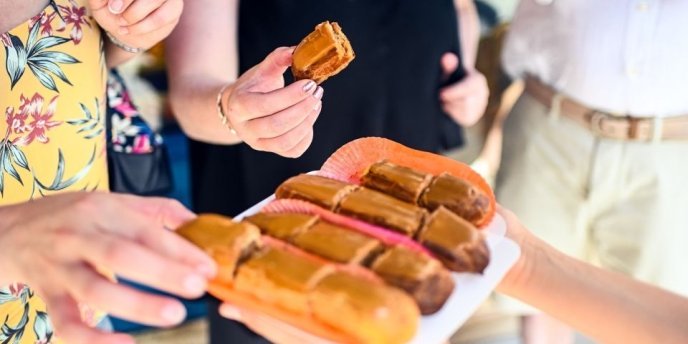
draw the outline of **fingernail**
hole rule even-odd
[[[123,8],[123,1],[121,0],[113,0],[109,2],[109,9],[111,13],[115,14],[119,14]]]
[[[126,35],[130,32],[129,31],[126,27],[121,27],[118,29],[118,33],[122,35]]]
[[[217,269],[215,264],[202,264],[198,266],[196,270],[201,274],[207,278],[214,278],[217,273]]]
[[[303,87],[304,92],[308,92],[316,85],[314,81],[311,80],[307,82]]]
[[[325,90],[321,87],[318,87],[316,91],[315,91],[313,96],[317,99],[320,100],[322,98],[324,91]]]
[[[183,284],[185,289],[190,293],[196,294],[200,294],[204,292],[206,285],[206,281],[203,277],[196,275],[188,275],[184,280]]]
[[[163,307],[161,314],[162,318],[167,321],[171,324],[175,324],[179,323],[183,321],[186,315],[186,311],[184,307],[179,303],[171,303]]]

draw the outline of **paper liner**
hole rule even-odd
[[[344,145],[331,155],[321,168],[318,174],[327,177],[356,184],[360,184],[361,177],[365,174],[367,168],[374,163],[385,160],[401,166],[404,166],[437,176],[444,172],[465,180],[476,186],[490,198],[490,204],[487,213],[477,224],[480,229],[488,225],[494,216],[496,205],[494,194],[486,181],[466,164],[443,156],[410,148],[396,142],[387,139],[376,137],[368,137],[354,140]]]
[[[379,240],[387,246],[401,245],[413,251],[422,253],[434,257],[432,253],[424,247],[412,239],[408,237],[378,226],[372,225],[366,222],[350,218],[343,215],[337,214],[311,203],[305,201],[292,199],[279,199],[271,202],[260,210],[263,212],[274,213],[299,213],[311,215],[317,215],[328,222],[354,230]]]

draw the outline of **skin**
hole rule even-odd
[[[195,216],[176,201],[101,193],[71,193],[0,208],[0,253],[12,259],[0,259],[0,286],[20,281],[26,283],[42,297],[47,305],[58,336],[68,343],[133,343],[133,338],[121,334],[103,333],[82,323],[77,303],[88,304],[94,308],[122,318],[155,326],[171,326],[179,323],[185,318],[185,311],[180,302],[174,299],[139,291],[118,284],[100,274],[95,267],[183,297],[198,297],[204,293],[207,279],[214,276],[216,269],[214,262],[201,251],[166,229],[176,227]],[[100,27],[131,47],[147,49],[167,36],[179,19],[183,6],[182,0],[88,0],[86,4]],[[47,5],[47,0],[0,0],[0,32],[5,32],[29,19]],[[111,44],[110,39],[105,39],[105,50],[108,67],[112,67],[135,56]]]
[[[99,273],[96,267],[118,275],[183,297],[194,298],[202,295],[206,287],[206,280],[213,277],[216,271],[215,263],[200,250],[169,230],[196,216],[176,201],[159,198],[145,198],[117,194],[95,193],[70,193],[12,206],[0,207],[0,253],[12,259],[0,259],[0,286],[19,281],[26,283],[40,295],[46,303],[59,336],[68,343],[134,343],[129,336],[102,332],[81,322],[77,301],[116,316],[154,326],[170,326],[180,323],[185,318],[185,309],[179,301],[171,298],[152,294],[121,285]]]
[[[238,75],[237,27],[239,0],[222,1],[198,0],[188,3],[179,25],[171,35],[167,45],[167,56],[171,101],[179,122],[187,135],[197,140],[218,144],[233,144],[244,142],[256,150],[273,152],[286,157],[297,157],[303,154],[312,141],[313,126],[321,110],[322,88],[303,90],[309,80],[301,80],[285,87],[282,75],[291,63],[290,50],[286,48],[278,48],[262,63],[242,75]],[[465,80],[443,89],[439,95],[445,109],[459,124],[472,125],[481,117],[486,105],[488,92],[484,77],[473,68],[479,33],[477,16],[473,2],[468,0],[456,0],[457,5],[461,10],[461,32],[468,76]],[[224,110],[237,134],[231,134],[219,124],[216,105],[217,94],[225,85],[229,85],[222,94]],[[439,63],[448,75],[458,67],[458,57],[448,53]],[[228,42],[228,44],[214,45],[206,42]],[[264,69],[270,72],[256,72]]]
[[[444,110],[458,123],[466,127],[472,126],[479,121],[486,109],[489,93],[486,79],[480,72],[475,69],[475,62],[480,33],[479,21],[473,0],[454,0],[455,5],[459,19],[459,29],[464,66],[466,73],[466,77],[458,82],[441,89],[439,96]],[[459,67],[459,57],[452,53],[447,53],[442,56],[440,63],[443,72],[448,76]]]
[[[183,8],[183,0],[88,0],[86,4],[100,27],[109,32],[120,41],[129,46],[137,48],[147,49],[168,36],[178,21]],[[5,32],[24,22],[40,11],[48,4],[48,0],[0,0],[0,25],[0,32]],[[108,67],[114,67],[136,56],[117,47],[106,39],[105,50]]]
[[[601,269],[563,254],[530,233],[509,210],[499,209],[499,213],[506,219],[508,229],[507,235],[520,245],[522,253],[518,261],[501,282],[497,291],[515,297],[540,309],[598,342],[607,343],[688,343],[688,299],[650,285],[632,279],[622,274]],[[243,322],[252,329],[272,341],[282,343],[328,343],[323,340],[278,321],[224,304],[219,311],[226,317]]]
[[[179,122],[187,135],[195,139],[216,144],[233,144],[244,142],[256,150],[273,152],[282,156],[295,158],[303,154],[312,141],[314,124],[322,107],[323,88],[315,86],[311,80],[301,80],[285,87],[283,74],[290,65],[293,48],[281,47],[269,54],[264,61],[240,76],[237,69],[238,61],[237,46],[238,1],[200,0],[188,3],[178,27],[171,35],[167,45],[167,56],[171,101]],[[220,124],[216,107],[216,98],[221,89],[226,86],[222,96],[222,106],[232,128],[236,131],[236,136]],[[228,44],[214,45],[207,42],[228,42]],[[199,41],[198,36],[206,37]]]

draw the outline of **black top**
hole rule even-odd
[[[347,141],[366,136],[383,136],[415,148],[432,151],[455,147],[462,143],[461,129],[442,111],[439,99],[439,88],[448,82],[442,75],[440,59],[444,52],[459,52],[458,25],[453,0],[245,0],[240,2],[239,27],[239,53],[240,73],[262,61],[275,47],[296,45],[319,23],[326,20],[338,22],[349,39],[356,54],[355,60],[344,70],[324,83],[323,109],[315,125],[313,143],[303,156],[297,159],[281,158],[277,154],[254,151],[247,145],[221,146],[192,142],[190,147],[193,195],[195,209],[200,212],[210,212],[235,215],[273,193],[276,187],[290,176],[318,169],[328,156]],[[230,341],[215,333],[212,340],[218,343]],[[463,76],[463,71],[451,76],[455,81]],[[292,79],[289,70],[285,75],[289,84]],[[244,337],[235,342],[247,342]]]

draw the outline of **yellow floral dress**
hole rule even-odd
[[[17,27],[0,35],[0,133],[0,206],[23,202],[61,192],[108,190],[104,120],[105,106],[106,72],[101,31],[86,7],[86,0],[51,0],[43,11]],[[25,284],[16,283],[9,286],[0,286],[0,343],[55,343],[52,327],[42,300]],[[84,315],[91,322],[98,320],[87,310]],[[1,254],[0,259],[12,259]]]

